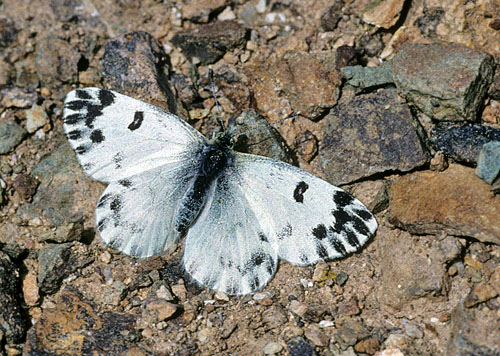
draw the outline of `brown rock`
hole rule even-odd
[[[493,197],[489,191],[489,186],[474,174],[473,169],[454,164],[445,171],[440,173],[432,172],[419,172],[401,177],[394,182],[389,193],[391,207],[389,221],[393,224],[412,233],[419,234],[439,234],[444,231],[452,235],[473,237],[484,242],[500,243],[500,197]]]
[[[323,347],[328,346],[329,342],[329,337],[321,330],[319,326],[315,324],[311,324],[305,331],[304,333],[305,337],[311,341],[314,345]]]
[[[62,355],[83,355],[100,354],[115,355],[124,354],[133,344],[127,336],[133,328],[134,316],[109,312],[100,314],[96,310],[95,306],[83,300],[77,292],[66,289],[56,302],[55,307],[51,309],[45,309],[36,324],[29,330],[24,350],[24,355],[39,355],[43,354]]]
[[[282,308],[278,306],[272,306],[263,312],[262,316],[262,320],[265,325],[266,325],[266,329],[274,329],[282,325],[288,321],[286,314]]]
[[[213,63],[224,56],[231,49],[244,47],[246,40],[246,36],[247,30],[235,21],[221,21],[204,25],[188,30],[177,33],[172,39],[173,44],[182,48],[183,53],[189,58],[195,57],[199,59],[201,64],[204,65]]]
[[[341,84],[341,76],[335,64],[335,53],[321,52],[323,53],[304,53],[293,51],[287,51],[282,55],[277,64],[277,70],[280,74],[279,80],[281,81],[282,89],[290,101],[292,109],[311,119],[315,119],[324,113],[326,109],[330,108],[336,104],[339,96],[339,88]]]
[[[166,320],[174,315],[180,309],[179,305],[169,302],[164,299],[158,298],[154,298],[149,300],[144,304],[144,308],[142,314],[142,322],[148,325],[154,324],[162,321]]]
[[[470,293],[465,299],[463,304],[467,307],[471,307],[479,303],[487,301],[497,296],[498,292],[489,284],[485,282],[481,282],[474,287]]]
[[[399,18],[405,2],[405,0],[384,0],[380,1],[371,1],[363,14],[363,21],[376,26],[388,29],[395,25]]]
[[[455,307],[451,315],[450,328],[451,331],[446,352],[447,355],[498,355],[500,335],[500,319],[497,313],[487,308],[464,308],[464,304],[460,303]]]
[[[35,55],[35,60],[37,67],[36,71],[41,81],[43,86],[47,87],[52,90],[54,95],[58,98],[62,98],[71,88],[67,83],[71,83],[76,82],[78,73],[78,63],[80,55],[68,42],[64,40],[49,34],[44,38],[38,42]]]
[[[307,305],[296,300],[292,300],[289,307],[289,310],[294,313],[303,318],[305,317],[306,313],[308,313],[310,311],[308,306]]]
[[[500,266],[495,269],[490,278],[489,283],[497,292],[498,293],[500,294]]]
[[[38,185],[38,181],[34,178],[27,174],[22,174],[16,175],[16,177],[13,181],[13,186],[16,191],[20,194],[23,199],[29,201],[36,191]]]
[[[167,57],[162,47],[149,33],[138,31],[117,37],[107,43],[102,60],[104,82],[107,89],[111,89],[138,99],[143,100],[176,114],[177,106],[166,75],[168,71]]]
[[[438,237],[428,236],[422,237],[412,236],[406,232],[399,230],[391,230],[385,227],[380,226],[378,233],[385,238],[377,240],[381,263],[379,267],[381,276],[377,291],[379,302],[398,310],[402,309],[414,300],[425,298],[434,299],[439,296],[446,296],[448,292],[450,283],[446,267],[447,259],[453,255],[446,252],[448,248],[443,246]],[[421,272],[425,267],[425,273]]]
[[[39,291],[37,281],[37,275],[34,270],[30,270],[26,275],[23,281],[22,287],[23,291],[24,299],[27,305],[32,306],[37,305],[39,298]]]
[[[362,340],[355,345],[354,348],[356,352],[364,353],[372,355],[379,350],[380,346],[380,344],[379,340],[373,337],[370,337],[370,338]]]

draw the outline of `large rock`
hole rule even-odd
[[[293,51],[286,51],[279,59],[277,63],[278,78],[281,83],[281,89],[289,100],[293,110],[311,119],[316,119],[322,115],[328,109],[334,106],[337,102],[339,96],[341,81],[341,77],[335,63],[336,54],[332,52],[304,53]]]
[[[422,146],[416,128],[416,124],[407,105],[400,100],[394,89],[386,89],[370,94],[354,97],[351,101],[337,105],[326,118],[325,134],[320,147],[321,162],[327,179],[334,184],[344,184],[385,171],[407,171],[425,164],[429,159],[429,155]]]
[[[441,240],[437,237],[426,236],[422,237],[415,237],[401,230],[391,230],[383,226],[379,231],[379,235],[385,238],[377,240],[379,256],[380,283],[377,288],[377,295],[378,303],[399,310],[405,309],[409,304],[418,299],[427,298],[446,297],[450,286],[447,270],[447,263],[459,257],[462,249],[460,244],[452,237]],[[425,268],[425,273],[421,272]]]
[[[3,334],[8,344],[9,343],[19,343],[24,337],[27,325],[23,317],[21,307],[19,303],[19,293],[18,289],[19,281],[19,272],[15,266],[10,260],[9,256],[0,250],[0,336],[0,343],[3,341],[1,335]]]
[[[434,146],[436,150],[442,151],[445,155],[453,159],[458,162],[465,162],[471,164],[476,163],[483,145],[491,141],[500,141],[500,129],[477,124],[462,124],[446,122],[440,122],[431,132],[430,141]]]
[[[44,86],[51,89],[54,97],[62,99],[71,88],[70,84],[76,82],[78,75],[78,63],[80,59],[80,54],[66,41],[52,35],[47,35],[38,42],[35,54],[35,60],[37,68],[37,73],[39,78]]]
[[[133,333],[135,318],[131,315],[109,312],[99,313],[96,307],[83,299],[77,291],[65,290],[56,303],[54,308],[45,309],[37,322],[29,331],[23,354],[27,356],[44,355],[80,355],[105,354],[109,356],[118,355],[124,355],[128,352],[139,355],[147,353],[134,353],[132,349],[135,343]]]
[[[126,34],[113,39],[106,44],[105,50],[102,61],[104,83],[106,88],[142,100],[163,108],[176,114],[176,103],[168,79],[168,58],[161,46],[149,33],[139,31]]]
[[[463,120],[474,121],[482,105],[493,77],[495,63],[492,56],[485,52],[474,50],[459,44],[433,44],[429,45],[412,43],[403,45],[401,49],[393,59],[393,77],[399,93],[414,104],[427,115],[439,120]]]
[[[102,188],[100,184],[91,182],[90,178],[86,177],[77,161],[75,154],[67,142],[59,146],[55,151],[43,158],[33,171],[32,175],[40,181],[38,188],[31,204],[22,205],[19,210],[19,214],[23,219],[28,220],[42,216],[52,225],[58,226],[81,221],[82,217],[95,209],[95,204]]]
[[[446,171],[440,173],[430,171],[418,172],[400,177],[392,185],[389,193],[390,205],[389,221],[396,226],[415,234],[440,234],[444,232],[456,236],[472,237],[484,242],[500,244],[500,197],[491,195],[489,185],[476,176],[473,169],[452,163]]]

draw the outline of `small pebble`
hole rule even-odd
[[[283,347],[280,343],[275,342],[271,342],[266,345],[265,346],[263,350],[264,354],[269,355],[273,355],[278,353],[282,351]]]

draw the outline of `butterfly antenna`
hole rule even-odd
[[[260,126],[237,134],[233,136],[233,138],[237,138],[238,136],[245,135],[251,132],[263,129],[269,126],[274,126],[279,124],[287,120],[300,115],[300,112],[290,114],[284,118],[279,120],[275,122],[264,126]]]
[[[214,79],[214,75],[213,71],[212,66],[209,66],[209,67],[210,89],[212,93],[219,115],[217,118],[223,132],[227,131],[226,130],[225,126],[222,119],[222,112],[216,96],[216,92]]]

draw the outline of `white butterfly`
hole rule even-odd
[[[279,258],[296,265],[310,265],[318,261],[342,257],[359,249],[376,231],[377,223],[373,215],[362,203],[346,192],[300,169],[285,163],[260,156],[239,153],[232,150],[230,134],[223,133],[210,140],[176,116],[150,104],[105,89],[88,88],[74,90],[67,95],[64,108],[64,129],[83,169],[92,178],[109,184],[98,201],[96,212],[96,226],[102,240],[112,247],[132,256],[142,258],[166,252],[182,235],[186,236],[183,265],[192,278],[205,286],[234,295],[248,294],[265,286],[275,273]]]

